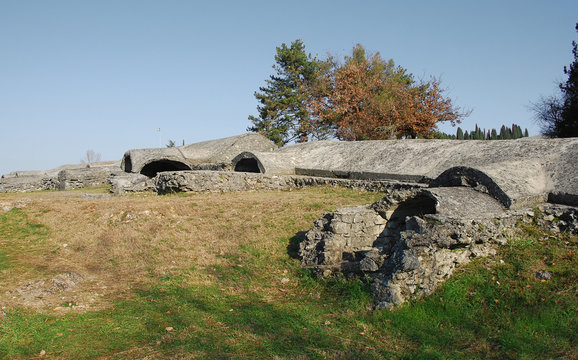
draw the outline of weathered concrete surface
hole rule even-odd
[[[390,181],[371,181],[312,177],[292,175],[270,175],[247,172],[210,171],[198,170],[192,171],[160,172],[153,180],[155,190],[160,194],[176,192],[226,192],[268,190],[287,190],[321,185],[342,186],[358,190],[388,192],[404,191],[404,189],[424,188],[419,184],[406,184]],[[121,175],[118,179],[125,179],[129,184],[113,184],[113,192],[128,192],[134,179],[128,179]],[[124,186],[125,190],[115,190],[119,186]]]
[[[343,178],[392,180],[431,183],[437,186],[446,186],[460,182],[466,186],[473,183],[493,189],[490,193],[508,207],[523,207],[531,203],[539,203],[550,195],[550,199],[575,204],[578,197],[578,161],[578,138],[561,139],[522,138],[524,139],[502,141],[416,140],[361,141],[355,142],[321,141],[293,145],[282,148],[273,153],[253,153],[244,155],[255,159],[260,171],[266,174],[292,174]],[[461,173],[443,173],[451,169],[472,169]]]
[[[277,148],[274,143],[259,134],[250,133],[237,136],[202,142],[171,148],[161,148],[129,150],[124,154],[121,167],[126,172],[139,173],[153,178],[158,172],[165,171],[190,170],[231,170],[232,159],[244,151],[270,152]]]
[[[506,210],[501,203],[489,195],[466,187],[408,189],[404,192],[396,192],[371,205],[342,209],[326,214],[317,221],[301,243],[299,252],[303,266],[325,276],[338,272],[351,276],[369,276],[376,307],[388,307],[400,304],[413,297],[427,296],[452,274],[457,266],[470,262],[472,258],[488,256],[495,253],[497,245],[505,243],[505,238],[519,220],[534,214],[529,211]],[[559,207],[549,212],[563,221],[558,230],[577,231],[577,209]]]

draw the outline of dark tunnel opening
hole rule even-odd
[[[189,166],[181,162],[170,160],[157,160],[159,161],[154,161],[147,164],[143,167],[140,173],[150,178],[155,177],[157,173],[165,171],[171,171],[192,170]]]
[[[242,172],[257,173],[261,173],[261,172],[259,168],[257,160],[253,158],[245,158],[237,162],[234,169],[235,172]]]
[[[130,155],[125,155],[123,159],[122,166],[124,171],[129,173],[132,172],[132,163]]]

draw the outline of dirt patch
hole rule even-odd
[[[48,303],[54,302],[54,298],[60,294],[67,292],[73,289],[85,279],[81,274],[74,272],[66,272],[47,279],[38,280],[27,283],[15,289],[8,292],[11,297],[23,306],[37,307],[44,306]]]

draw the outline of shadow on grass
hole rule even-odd
[[[287,247],[287,252],[288,254],[291,258],[300,260],[301,258],[299,254],[299,251],[300,245],[305,239],[305,237],[306,231],[299,231],[299,232],[289,239],[289,243]]]
[[[380,350],[370,349],[365,344],[336,342],[336,338],[341,335],[340,330],[324,322],[328,311],[323,307],[303,305],[298,306],[291,302],[270,302],[259,293],[229,294],[216,287],[204,286],[187,288],[178,286],[178,280],[166,284],[139,292],[139,302],[130,304],[138,308],[135,312],[141,313],[145,319],[142,327],[150,331],[149,337],[153,340],[160,339],[161,343],[157,348],[164,354],[193,353],[206,358],[237,358],[235,356],[253,358],[315,358],[325,354],[335,354],[337,358],[360,358],[377,359],[383,356]],[[173,329],[169,334],[165,329],[168,325]]]

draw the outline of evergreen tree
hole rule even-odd
[[[529,133],[527,128],[525,128],[524,135],[524,137],[529,137]]]
[[[271,75],[270,79],[266,80],[267,87],[259,87],[260,92],[255,92],[255,96],[261,105],[257,106],[259,117],[249,116],[249,120],[254,124],[246,130],[260,133],[272,140],[278,145],[283,145],[293,140],[302,141],[307,141],[309,135],[315,132],[312,126],[313,120],[306,106],[307,94],[305,90],[307,83],[314,81],[317,71],[317,62],[305,53],[305,46],[302,40],[296,40],[288,47],[285,43],[276,48],[275,64],[273,68],[277,71],[275,75]]]
[[[560,87],[563,93],[563,98],[564,100],[561,115],[561,121],[557,127],[557,136],[562,137],[578,137],[578,43],[574,41],[572,42],[573,48],[572,53],[574,57],[574,61],[568,68],[564,66],[564,73],[568,75],[568,79],[564,84],[560,84]],[[576,25],[576,29],[578,32],[578,22]]]
[[[469,140],[470,138],[470,136],[467,130],[464,134],[464,138],[465,140]]]
[[[498,140],[498,135],[496,129],[493,128],[491,131],[491,135],[490,139],[493,140]]]
[[[559,84],[560,96],[556,95],[543,98],[537,103],[533,104],[533,109],[536,119],[541,126],[542,133],[551,137],[578,137],[578,43],[575,41],[572,42],[573,47],[572,52],[574,60],[569,67],[564,66],[564,72],[568,77],[567,82]],[[575,29],[578,31],[578,22]]]
[[[458,127],[457,129],[456,138],[459,140],[464,140],[464,134],[462,129],[460,128],[462,127]]]

